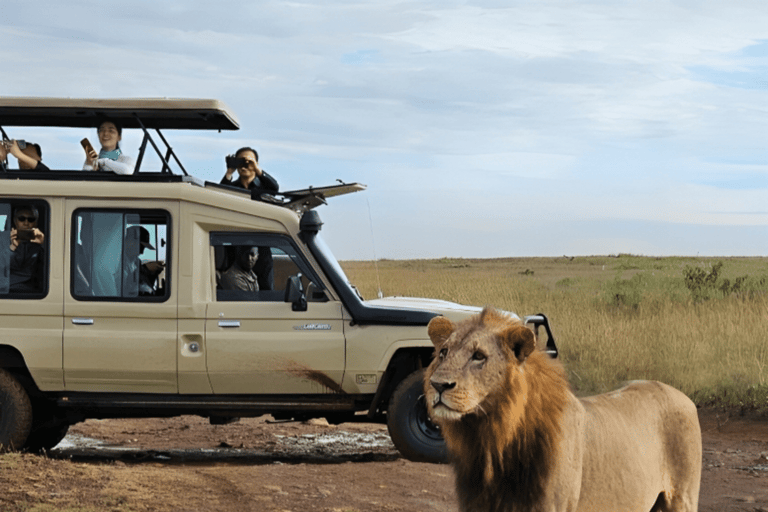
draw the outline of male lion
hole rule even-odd
[[[540,350],[536,350],[534,333],[517,320],[487,307],[482,313],[456,324],[443,317],[432,318],[427,331],[436,348],[436,357],[426,371],[424,389],[430,416],[441,428],[456,475],[456,489],[462,511],[561,511],[602,512],[697,511],[702,459],[701,434],[695,406],[684,394],[665,384],[641,380],[609,393],[577,400],[570,390],[562,366]]]

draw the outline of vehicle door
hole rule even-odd
[[[65,299],[63,353],[65,389],[76,391],[170,393],[178,392],[176,361],[177,313],[172,278],[174,274],[172,219],[177,218],[178,207],[172,203],[160,210],[155,203],[138,201],[125,202],[113,201],[108,208],[98,202],[83,201],[68,201],[66,209],[69,222],[69,289]]]
[[[263,233],[219,233],[210,234],[211,257],[215,264],[216,298],[207,306],[206,325],[207,369],[214,393],[262,394],[323,393],[340,393],[345,363],[345,345],[341,302],[328,299],[320,280],[289,237]],[[286,301],[287,282],[295,276],[294,283],[301,282],[307,303],[303,306]]]
[[[43,390],[59,390],[63,388],[61,346],[62,320],[61,314],[62,286],[62,225],[58,222],[52,225],[52,220],[60,219],[62,200],[49,201],[39,198],[0,198],[0,318],[0,345],[9,345],[21,354],[20,364],[26,364],[38,387]],[[0,357],[11,357],[11,352],[2,351]]]

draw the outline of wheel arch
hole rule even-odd
[[[368,418],[373,418],[381,414],[386,411],[391,397],[397,387],[403,380],[414,372],[428,366],[433,358],[434,348],[430,347],[407,347],[396,350],[390,359],[370,407],[368,414]]]
[[[12,374],[26,390],[30,397],[41,397],[44,395],[37,386],[29,370],[26,362],[22,354],[16,347],[0,344],[0,367]]]

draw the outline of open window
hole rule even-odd
[[[308,302],[323,302],[328,300],[321,281],[301,253],[293,244],[289,237],[259,233],[211,233],[211,241],[215,262],[216,300],[221,301],[260,301],[285,302],[290,279],[298,276]]]
[[[17,299],[39,299],[47,296],[49,273],[49,245],[48,238],[50,223],[50,209],[46,201],[38,200],[1,199],[0,204],[0,265],[0,298]]]
[[[166,301],[169,295],[169,214],[162,210],[110,210],[80,209],[73,214],[72,267],[72,295],[79,300]]]

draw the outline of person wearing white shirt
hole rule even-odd
[[[93,147],[86,151],[86,161],[82,170],[97,171],[109,171],[118,174],[126,175],[133,174],[135,164],[132,158],[124,154],[119,146],[122,133],[122,126],[118,123],[110,119],[106,119],[99,124],[97,132],[101,146],[101,151],[97,153]]]

